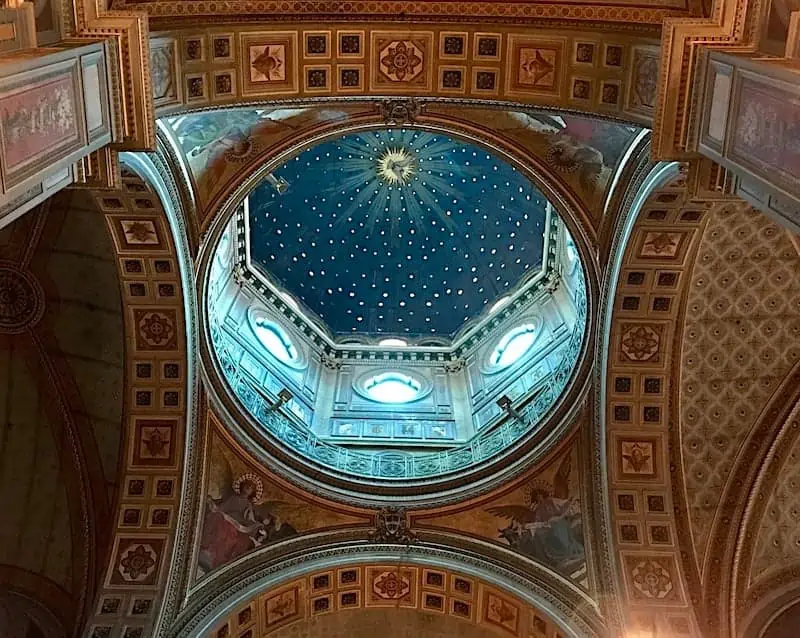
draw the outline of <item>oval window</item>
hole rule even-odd
[[[419,398],[422,391],[422,384],[411,376],[398,372],[388,372],[369,377],[363,384],[364,391],[368,397],[375,401],[383,403],[407,403]]]
[[[299,358],[298,352],[288,335],[278,326],[273,323],[259,319],[255,323],[255,333],[262,344],[270,354],[283,363],[288,364],[292,364],[297,362]]]
[[[528,352],[536,339],[536,327],[532,324],[527,324],[517,327],[511,330],[504,335],[492,352],[490,356],[490,365],[500,368],[509,366],[516,362]]]

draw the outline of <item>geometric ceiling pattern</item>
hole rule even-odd
[[[169,573],[167,569],[178,525],[185,436],[192,389],[186,353],[187,324],[180,271],[179,239],[173,237],[160,198],[147,182],[126,168],[122,178],[122,188],[115,191],[86,191],[85,208],[92,212],[95,226],[112,239],[112,256],[117,272],[114,292],[124,303],[124,323],[117,337],[125,342],[125,382],[120,423],[124,437],[119,456],[118,485],[115,491],[117,509],[106,532],[108,541],[106,562],[101,568],[87,612],[87,634],[93,638],[102,638],[113,635],[136,638],[150,635]]]
[[[681,565],[679,533],[672,513],[677,506],[671,489],[670,424],[674,422],[673,402],[678,376],[674,354],[684,311],[684,299],[698,241],[710,212],[706,206],[686,200],[685,177],[679,176],[653,192],[644,203],[625,246],[613,303],[606,387],[608,395],[605,411],[610,486],[609,497],[617,562],[623,581],[622,599],[626,601],[628,627],[645,635],[699,635]]]
[[[798,22],[787,7],[684,0],[510,3],[465,0],[457,3],[354,0],[336,5],[274,0],[114,0],[115,10],[133,7],[141,12],[104,14],[103,7],[49,1],[6,8],[14,35],[0,44],[6,52],[34,22],[40,44],[57,42],[61,34],[108,38],[87,58],[69,43],[13,58],[38,73],[52,60],[73,68],[68,107],[57,92],[4,82],[0,110],[4,154],[35,156],[1,215],[74,181],[84,187],[46,204],[0,231],[0,537],[0,625],[28,636],[122,638],[390,635],[549,638],[571,635],[705,637],[793,635],[800,595],[800,240],[729,194],[741,174],[718,170],[709,191],[695,156],[679,177],[649,193],[631,229],[623,222],[646,171],[649,138],[656,157],[687,157],[720,127],[694,122],[704,96],[692,101],[694,46],[736,44],[751,52],[764,40],[776,56],[799,57],[786,40]],[[259,266],[337,333],[454,334],[545,262],[544,194],[560,209],[584,257],[589,303],[601,339],[590,331],[575,404],[560,407],[561,431],[535,460],[521,449],[508,468],[462,499],[457,492],[406,509],[378,508],[380,485],[368,504],[341,481],[324,486],[281,452],[265,458],[229,417],[207,360],[208,335],[194,285],[207,257],[204,244],[245,177],[284,151],[323,137],[327,140],[285,162],[252,192],[250,249]],[[735,121],[754,140],[766,130],[780,149],[748,144],[746,155],[795,157],[796,130],[746,115]],[[458,132],[451,138],[411,127],[351,136],[343,131],[385,125],[396,112]],[[459,140],[473,135],[506,148],[542,178],[538,191],[495,153]],[[143,172],[119,174],[118,151],[99,148],[113,138],[116,147],[158,150],[127,159]],[[74,131],[91,143],[50,150]],[[111,99],[91,100],[93,72]],[[736,60],[769,68],[784,64],[739,56]],[[28,88],[42,96],[41,104],[21,105]],[[321,377],[339,365],[320,354]],[[710,92],[725,91],[725,75],[718,72]],[[732,116],[740,101],[732,98],[722,110]],[[8,161],[0,172],[6,196]],[[47,113],[48,97],[63,103]]]
[[[797,417],[800,346],[800,301],[799,254],[788,232],[742,203],[708,205],[685,200],[684,177],[653,192],[643,207],[629,239],[616,294],[610,343],[615,344],[608,368],[607,445],[616,457],[611,463],[611,505],[615,538],[626,591],[628,625],[639,632],[728,636],[768,620],[765,609],[775,609],[780,582],[796,584],[800,565],[794,541],[796,537],[792,435],[798,424]],[[766,451],[781,436],[790,446],[773,454]],[[756,509],[747,507],[747,494],[761,492]],[[743,603],[727,607],[731,597]],[[757,459],[769,466],[759,471]]]
[[[292,22],[260,25],[233,24],[228,28],[200,27],[187,31],[162,32],[150,42],[154,104],[161,117],[195,108],[240,106],[253,100],[292,101],[299,98],[412,96],[457,99],[501,100],[594,115],[600,114],[646,124],[651,121],[655,108],[659,68],[659,48],[655,33],[649,27],[637,26],[604,32],[578,25],[568,30],[543,27],[522,29],[511,24],[479,25],[426,24],[422,25],[342,24],[324,27]],[[641,18],[647,10],[631,7],[622,10]],[[591,7],[591,21],[601,20],[602,10]],[[588,8],[575,2],[572,10],[583,13]],[[161,3],[148,3],[146,8],[156,11]],[[539,10],[540,5],[528,3],[525,10]],[[417,4],[444,7],[448,5],[422,2]],[[190,4],[199,9],[202,0]],[[501,5],[493,1],[484,7]]]
[[[439,133],[391,128],[349,135],[314,145],[272,172],[249,196],[249,251],[251,259],[321,317],[334,333],[398,333],[451,335],[503,295],[515,291],[523,275],[538,274],[543,262],[547,201],[536,186],[512,166],[475,145]]]
[[[469,638],[522,635],[549,638],[559,635],[559,628],[545,613],[526,604],[513,595],[478,579],[451,570],[429,567],[370,564],[366,565],[352,564],[319,571],[299,579],[287,582],[239,606],[211,631],[210,637],[254,637],[292,638],[296,636],[339,638],[370,638],[389,625],[393,636],[403,637],[444,638],[451,635]]]
[[[704,234],[689,290],[682,351],[681,418],[684,478],[696,555],[701,570],[716,550],[707,543],[738,449],[783,380],[800,358],[800,258],[786,231],[752,210],[731,209],[713,218]],[[799,511],[777,493],[772,498],[781,500],[783,505],[774,504],[759,536],[763,541],[755,557],[753,578],[766,568],[800,556],[797,544],[784,534],[794,525],[791,512]]]

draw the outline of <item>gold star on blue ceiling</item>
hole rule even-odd
[[[515,168],[484,149],[442,134],[410,129],[382,129],[324,141],[304,151],[273,172],[273,179],[261,183],[250,195],[250,248],[251,260],[318,314],[335,334],[367,333],[371,334],[450,335],[500,297],[512,290],[522,279],[538,271],[542,266],[547,201],[540,191]]]

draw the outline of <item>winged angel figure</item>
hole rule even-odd
[[[203,573],[207,573],[262,545],[295,535],[297,531],[292,525],[283,521],[276,513],[280,506],[290,504],[280,501],[263,501],[264,486],[261,478],[253,473],[246,473],[234,479],[230,465],[224,457],[218,457],[212,464],[209,492],[217,492],[217,497],[209,495],[206,500],[206,508],[198,562]]]
[[[579,500],[569,497],[569,481],[571,470],[571,459],[569,454],[560,464],[552,483],[541,479],[532,480],[527,486],[525,504],[508,504],[487,508],[488,513],[511,521],[506,527],[499,530],[499,536],[507,541],[514,549],[543,563],[566,575],[572,574],[584,564],[585,556]]]

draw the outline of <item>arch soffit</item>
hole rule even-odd
[[[690,284],[702,275],[692,272],[710,219],[719,226],[721,217],[739,212],[722,205],[671,199],[678,190],[669,186],[654,191],[643,208],[628,239],[615,289],[613,276],[607,279],[614,294],[612,333],[604,335],[610,346],[600,422],[606,421],[604,440],[609,464],[609,502],[613,540],[623,598],[636,604],[636,611],[628,613],[626,622],[639,630],[692,632],[695,620],[703,630],[721,631],[734,627],[736,616],[727,617],[730,609],[755,609],[782,591],[777,584],[795,580],[799,574],[794,566],[748,590],[747,577],[753,549],[749,544],[759,537],[757,527],[767,502],[741,497],[754,487],[756,467],[765,484],[773,486],[778,470],[789,454],[790,447],[777,454],[778,465],[753,462],[753,458],[764,458],[775,437],[763,435],[778,418],[786,432],[793,430],[779,413],[788,414],[795,401],[786,402],[797,384],[794,376],[784,378],[783,385],[773,395],[772,403],[748,438],[728,477],[724,501],[717,510],[731,513],[715,518],[710,545],[715,547],[714,560],[703,572],[701,556],[697,555],[686,501],[685,450],[681,449],[679,402],[682,356]],[[685,613],[657,614],[659,602],[667,599],[687,609]],[[669,308],[677,308],[670,322],[678,326],[673,335],[658,327]],[[658,576],[658,588],[642,587],[642,575]],[[758,511],[740,527],[745,502],[749,511]],[[659,436],[637,436],[644,429]],[[655,424],[666,428],[660,435]],[[691,600],[700,602],[692,611]],[[682,188],[680,179],[671,186]],[[638,343],[640,352],[629,350]],[[767,428],[759,435],[758,427]]]
[[[186,224],[181,211],[174,208],[181,201],[165,162],[157,155],[122,154],[123,177],[120,191],[90,191],[113,239],[124,311],[126,383],[125,388],[124,435],[119,478],[120,492],[107,562],[87,625],[90,635],[121,634],[126,627],[141,628],[144,635],[158,635],[158,622],[175,614],[183,590],[181,574],[169,557],[179,554],[185,542],[186,513],[179,505],[192,491],[196,444],[197,377],[193,360],[195,313],[193,278]]]
[[[520,620],[514,627],[501,625],[494,628],[518,633],[532,628],[534,615],[538,615],[552,628],[558,627],[562,635],[575,636],[604,635],[605,626],[596,608],[592,605],[562,598],[549,580],[535,580],[522,576],[475,552],[420,544],[375,546],[353,541],[352,534],[344,532],[316,535],[313,544],[289,557],[280,547],[273,550],[265,548],[247,556],[215,579],[194,590],[187,604],[166,636],[170,638],[193,638],[218,629],[256,601],[265,608],[255,613],[262,615],[269,607],[268,600],[283,596],[286,591],[296,590],[309,600],[324,597],[329,598],[330,610],[344,611],[339,597],[343,592],[358,591],[358,608],[388,604],[381,596],[381,579],[387,571],[413,580],[407,596],[400,590],[396,599],[388,599],[388,603],[428,611],[433,609],[419,593],[425,592],[439,594],[442,599],[442,611],[458,616],[453,603],[467,602],[471,612],[463,618],[478,624],[491,621],[489,591],[516,607],[512,614]],[[286,623],[313,615],[313,605],[290,605],[295,611]],[[342,572],[351,569],[360,572],[354,582],[342,581]],[[454,582],[457,577],[471,582],[468,597]],[[443,575],[442,586],[432,586],[429,576],[433,572]],[[327,574],[329,587],[314,587],[314,580]],[[261,622],[262,632],[273,629]],[[274,627],[285,623],[280,617]]]
[[[598,480],[607,487],[599,507],[607,514],[607,546],[601,541],[601,559],[607,550],[620,609],[609,609],[610,621],[637,631],[685,633],[696,631],[679,549],[686,540],[678,537],[671,501],[683,498],[671,482],[668,438],[674,418],[671,380],[677,379],[675,349],[684,312],[686,283],[711,204],[688,202],[684,175],[676,175],[676,165],[658,165],[645,181],[638,198],[631,195],[630,214],[619,219],[603,293],[603,342],[598,349],[600,387],[597,416],[601,475]],[[668,289],[669,299],[655,308],[652,303]],[[665,602],[675,608],[670,614],[662,611]]]

